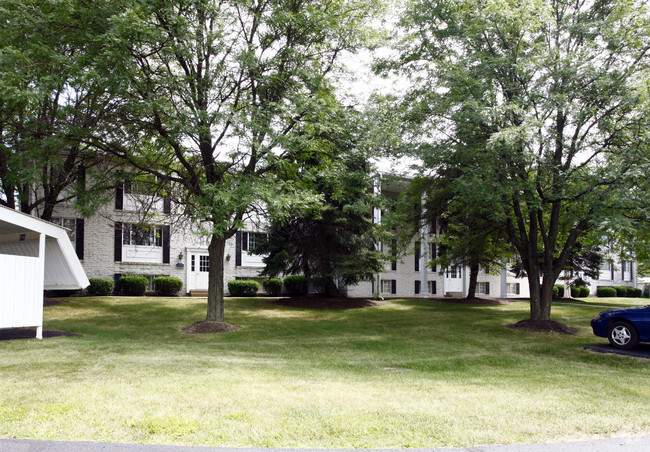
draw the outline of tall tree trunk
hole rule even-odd
[[[469,284],[466,298],[469,299],[475,298],[476,292],[477,281],[479,270],[479,263],[470,263],[470,271]]]
[[[339,297],[340,293],[338,288],[333,278],[331,277],[326,277],[325,280],[325,285],[324,289],[325,291],[325,295],[328,297]]]
[[[209,271],[208,294],[208,302],[206,320],[211,321],[224,321],[224,256],[226,239],[213,234],[208,248],[209,256]]]

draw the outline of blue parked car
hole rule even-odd
[[[591,321],[593,332],[596,336],[603,337],[607,337],[611,345],[617,348],[624,349],[630,349],[636,347],[639,342],[646,342],[650,341],[650,304],[649,306],[618,309],[601,312],[596,318]]]

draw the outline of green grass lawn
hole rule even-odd
[[[204,318],[205,299],[173,298],[72,298],[68,303],[45,308],[45,329],[81,333],[84,337],[7,341],[0,344],[0,437],[248,447],[378,448],[441,447],[544,442],[650,434],[650,361],[582,350],[585,345],[607,343],[592,335],[589,320],[602,310],[599,299],[553,306],[553,318],[580,329],[576,337],[516,331],[502,326],[528,317],[528,303],[516,302],[506,306],[473,306],[412,299],[392,300],[379,307],[342,311],[316,311],[271,305],[263,299],[227,299],[225,320],[242,327],[238,332],[212,335],[185,335],[179,328]],[[636,299],[633,303],[646,304],[648,300]]]

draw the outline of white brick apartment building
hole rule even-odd
[[[91,218],[81,219],[72,206],[58,206],[52,221],[69,229],[71,240],[88,276],[118,280],[122,274],[142,274],[152,280],[156,276],[164,275],[178,277],[183,281],[183,293],[207,291],[208,260],[207,241],[192,225],[182,223],[173,216],[171,203],[165,199],[154,200],[135,193],[129,183],[114,190],[114,202],[103,207]],[[443,272],[441,268],[430,268],[425,264],[435,256],[436,246],[428,241],[435,231],[423,230],[421,238],[412,242],[407,250],[393,250],[391,244],[380,244],[386,253],[395,253],[399,256],[387,265],[384,272],[376,276],[376,281],[362,283],[344,289],[350,297],[369,297],[375,295],[386,297],[429,297],[467,294],[469,275],[466,268],[454,267]],[[258,278],[263,268],[262,257],[250,253],[264,228],[260,223],[250,223],[228,241],[225,249],[224,282],[244,278]],[[501,270],[498,275],[481,271],[478,280],[477,293],[482,296],[495,297],[524,297],[528,295],[527,282]],[[397,183],[384,182],[376,188],[388,196],[396,196],[401,189]],[[381,222],[381,212],[376,209],[375,220]],[[143,214],[144,207],[150,214],[145,218]]]
[[[144,221],[147,227],[140,226],[143,222],[142,195],[134,194],[129,184],[115,189],[113,202],[103,207],[92,218],[82,219],[71,206],[57,207],[54,222],[69,229],[71,240],[88,276],[118,280],[122,274],[142,274],[152,280],[156,276],[164,275],[178,277],[183,281],[183,293],[200,292],[208,289],[208,260],[207,241],[192,225],[184,224],[173,216],[170,201],[163,199],[146,203],[150,213]],[[469,272],[465,267],[453,267],[443,271],[440,267],[430,268],[425,264],[436,256],[436,246],[429,240],[436,231],[422,230],[421,237],[412,241],[407,250],[394,250],[391,244],[380,244],[384,252],[398,255],[374,280],[345,288],[347,295],[353,297],[424,297],[463,296],[468,292]],[[265,226],[249,222],[246,227],[227,242],[225,251],[224,280],[258,278],[263,268],[262,257],[250,253]],[[529,297],[527,279],[518,278],[504,269],[488,272],[481,270],[478,277],[477,296],[506,298]],[[591,281],[592,291],[595,295],[597,285],[635,285],[635,268],[631,262],[621,265],[605,264],[599,280]],[[383,182],[375,189],[390,197],[395,197],[401,189],[397,182]],[[377,208],[374,221],[381,221],[381,212]]]

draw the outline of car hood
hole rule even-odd
[[[646,306],[641,306],[626,308],[622,308],[604,311],[599,314],[599,316],[605,316],[609,317],[616,316],[622,314],[630,313],[635,312],[641,310],[648,310],[650,309],[650,305]]]

